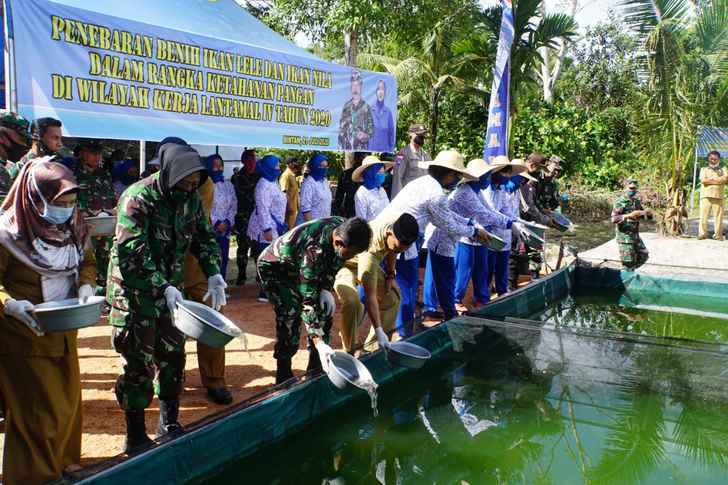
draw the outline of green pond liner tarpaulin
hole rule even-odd
[[[355,399],[368,399],[363,391],[337,390],[325,375],[302,382],[196,428],[192,427],[186,434],[146,452],[75,481],[86,484],[168,483],[198,483],[222,469],[225,464],[252,454],[301,430],[323,415]],[[517,321],[540,311],[574,291],[582,290],[620,292],[625,303],[631,305],[680,306],[698,311],[728,312],[728,299],[722,298],[728,289],[728,284],[652,276],[574,263],[503,298],[498,299],[465,317],[460,317],[414,336],[411,341],[430,350],[434,354],[431,365],[451,351],[466,352],[484,326],[509,335],[521,332],[528,341],[528,335],[546,331],[532,324]],[[382,352],[377,352],[362,359],[380,385],[402,376],[408,371],[390,366]],[[579,332],[579,339],[618,339],[622,342],[649,343],[662,347],[675,346],[666,338],[593,331]],[[691,347],[695,352],[724,353],[722,346],[700,343]],[[705,378],[717,378],[718,369],[706,369]],[[554,336],[571,331],[550,329],[547,334]],[[710,389],[719,394],[718,389],[711,385]]]

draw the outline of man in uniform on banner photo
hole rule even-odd
[[[369,142],[374,130],[372,115],[370,107],[362,97],[363,81],[359,71],[353,70],[351,77],[351,99],[344,105],[340,121],[339,135],[338,139],[340,148],[348,151],[355,150],[360,150],[365,151],[369,149]]]

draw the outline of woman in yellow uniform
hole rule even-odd
[[[96,276],[95,261],[83,219],[75,209],[78,186],[72,173],[67,168],[45,157],[34,160],[24,166],[3,204],[0,214],[0,393],[3,397],[3,410],[6,418],[3,469],[3,480],[6,485],[43,483],[61,478],[65,469],[80,462],[81,446],[81,393],[76,331],[44,334],[33,315],[34,305],[44,302],[60,300],[78,295],[82,300],[92,296]]]

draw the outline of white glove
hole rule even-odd
[[[329,367],[329,361],[331,357],[335,353],[333,349],[321,339],[319,339],[316,345],[316,351],[319,353],[319,357],[322,365],[323,370],[328,373]]]
[[[226,282],[221,274],[217,274],[208,278],[208,289],[202,300],[206,301],[211,297],[211,306],[214,310],[219,311],[221,307],[225,306],[227,302],[226,297],[225,290],[227,286]]]
[[[30,301],[10,299],[6,301],[4,309],[4,314],[14,318],[26,325],[36,336],[43,336],[44,333],[32,314],[34,310],[34,306]]]
[[[79,302],[83,304],[87,302],[89,298],[95,295],[95,291],[93,287],[88,284],[84,284],[79,288],[78,293]]]
[[[181,292],[174,286],[170,285],[165,289],[164,294],[169,311],[174,316],[177,309],[177,305],[183,301],[183,296]]]
[[[98,216],[96,217],[107,217],[111,215],[103,211],[102,211],[96,215]]]
[[[389,339],[384,331],[381,327],[377,327],[375,330],[376,337],[380,348],[385,349],[390,345]]]
[[[320,304],[323,310],[326,317],[330,317],[334,314],[336,306],[335,299],[333,295],[330,291],[326,290],[322,290],[320,293]]]

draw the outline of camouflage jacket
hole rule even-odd
[[[541,177],[536,188],[536,197],[535,202],[538,209],[542,211],[546,209],[554,211],[560,207],[560,198],[558,182],[552,178]]]
[[[344,106],[340,121],[339,135],[338,139],[340,148],[347,150],[367,150],[369,141],[374,131],[373,117],[369,105],[362,99],[356,107],[350,99]],[[360,131],[367,136],[363,139],[357,138]]]
[[[75,172],[75,174],[79,188],[77,202],[78,208],[89,216],[97,216],[101,211],[110,212],[116,207],[116,200],[111,178],[107,170],[100,168],[92,173],[87,171],[80,163]]]
[[[235,189],[238,205],[235,224],[239,226],[244,223],[243,227],[238,227],[238,230],[245,232],[251,215],[255,207],[255,190],[257,183],[260,179],[260,175],[256,173],[250,174],[245,173],[243,168],[230,179]]]
[[[125,312],[132,312],[148,318],[158,318],[166,309],[164,290],[170,285],[183,288],[185,254],[189,250],[198,260],[206,276],[209,277],[220,272],[220,252],[208,217],[204,214],[199,194],[195,192],[182,204],[176,204],[160,191],[159,172],[130,186],[119,199],[115,239],[110,258],[107,292],[107,300],[114,308],[108,321],[113,325],[121,325]]]
[[[2,204],[7,196],[11,186],[12,186],[13,180],[9,172],[6,168],[6,163],[0,159],[0,204]]]
[[[263,251],[258,260],[259,267],[267,273],[274,272],[278,277],[295,281],[302,300],[302,320],[306,326],[309,334],[323,335],[322,326],[326,319],[319,302],[321,289],[332,291],[336,274],[344,266],[344,262],[335,252],[332,239],[333,230],[346,220],[340,217],[330,217],[311,221],[298,226],[293,230],[278,238]]]
[[[621,195],[615,202],[613,208],[611,217],[612,221],[616,226],[616,237],[617,243],[634,243],[639,236],[639,220],[624,219],[624,216],[636,210],[643,210],[640,198],[630,198],[625,195]]]

